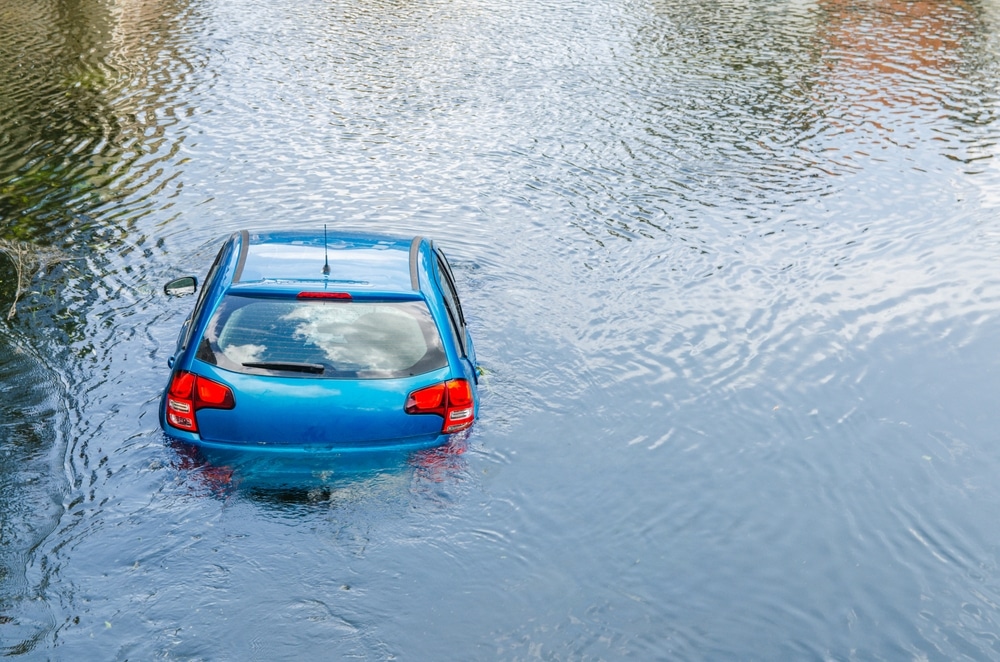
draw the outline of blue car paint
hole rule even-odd
[[[205,409],[197,411],[198,434],[179,429],[167,423],[165,403],[170,380],[161,400],[160,422],[168,436],[209,449],[244,449],[262,453],[299,452],[340,454],[374,450],[401,450],[427,448],[446,443],[452,435],[441,433],[442,418],[437,415],[411,415],[402,410],[409,392],[450,379],[463,378],[472,386],[474,409],[478,416],[477,373],[472,339],[462,323],[461,338],[454,333],[437,268],[438,254],[449,272],[447,260],[431,242],[368,234],[330,233],[324,242],[323,233],[279,232],[250,234],[245,231],[233,234],[224,243],[206,279],[191,316],[181,327],[175,354],[171,359],[171,380],[178,371],[188,371],[232,388],[236,405],[233,410]],[[333,379],[250,375],[220,368],[196,358],[198,343],[226,293],[289,298],[302,291],[316,290],[347,292],[356,300],[424,300],[438,330],[448,366],[422,374],[394,379]],[[240,406],[240,400],[253,401],[254,407]]]

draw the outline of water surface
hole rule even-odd
[[[996,420],[1000,325],[1000,171],[997,167],[1000,6],[996,2],[798,1],[356,2],[0,0],[0,240],[35,257],[29,286],[18,292],[15,263],[0,256],[0,313],[18,298],[0,344],[0,651],[24,659],[925,659],[1000,659],[1000,491]],[[292,466],[306,477],[276,489],[236,462],[208,464],[166,441],[155,418],[169,355],[190,300],[166,300],[159,288],[175,274],[204,274],[222,237],[239,228],[315,228],[332,227],[430,235],[451,255],[486,377],[481,420],[466,439],[412,458],[379,458],[366,466]]]

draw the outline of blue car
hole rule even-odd
[[[472,427],[478,412],[476,356],[456,290],[453,274],[444,253],[428,239],[325,232],[236,232],[225,241],[209,271],[190,316],[183,324],[170,364],[172,371],[161,401],[160,423],[167,436],[214,450],[250,449],[273,451],[344,452],[374,450],[414,450],[444,444],[454,434]],[[164,291],[172,295],[196,292],[198,280],[190,276],[169,282]]]

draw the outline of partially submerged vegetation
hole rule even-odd
[[[10,321],[16,314],[18,301],[23,294],[27,292],[32,280],[38,273],[59,262],[66,260],[67,256],[54,249],[42,247],[28,242],[4,239],[0,239],[0,254],[5,254],[9,258],[15,274],[15,282],[14,295],[6,319]]]

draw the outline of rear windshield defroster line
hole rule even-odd
[[[256,368],[274,371],[299,372],[315,374],[322,374],[325,370],[325,366],[321,364],[311,363],[271,362],[243,362],[242,366],[250,368]]]

